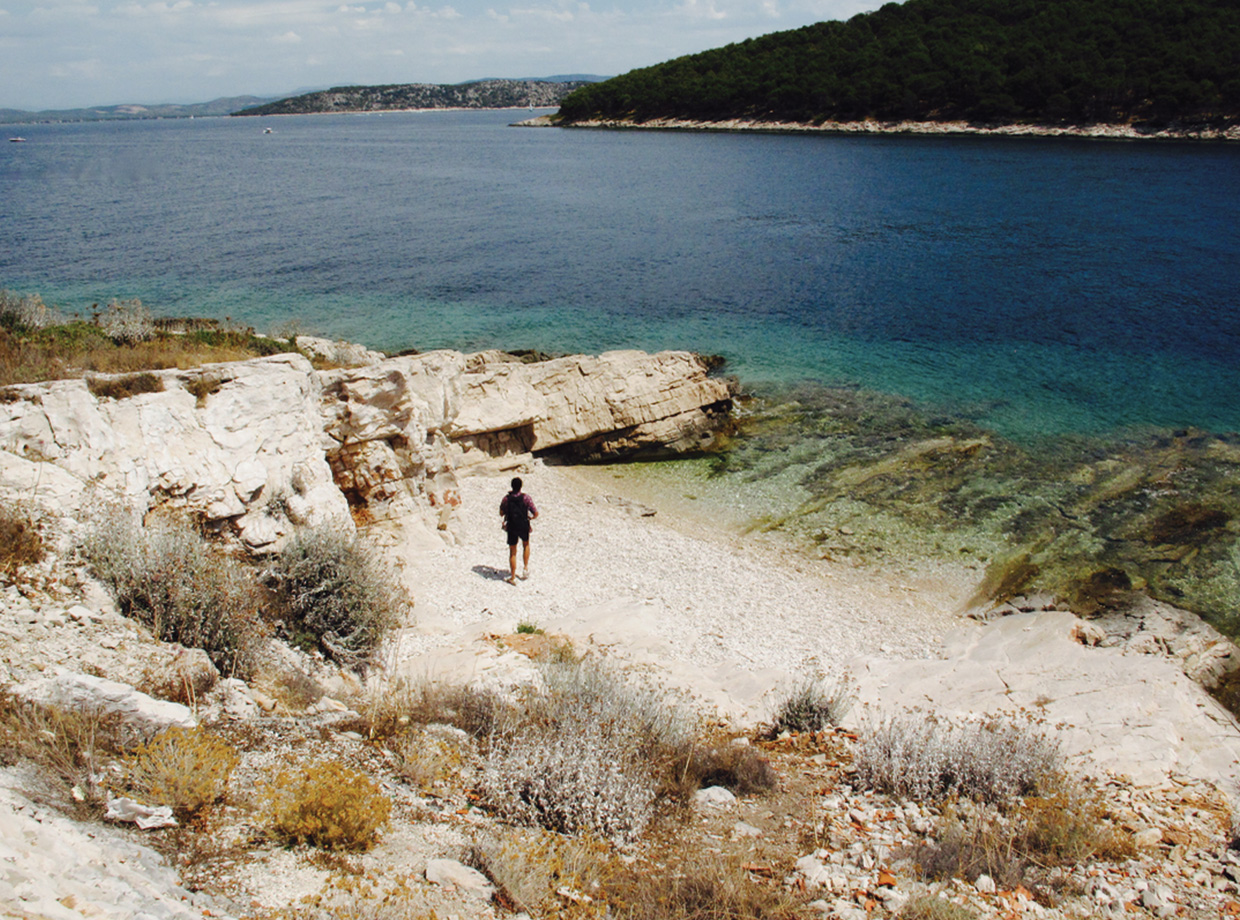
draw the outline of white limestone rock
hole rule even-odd
[[[193,714],[185,705],[154,698],[125,684],[89,675],[62,671],[51,676],[43,676],[18,685],[13,690],[14,696],[40,706],[118,716],[125,727],[141,737],[148,737],[173,726],[192,729],[198,723]]]
[[[333,481],[323,454],[318,382],[306,360],[298,355],[279,355],[250,361],[205,366],[188,371],[154,371],[165,389],[120,399],[97,398],[83,380],[64,380],[12,389],[19,398],[0,405],[0,450],[27,460],[45,461],[82,482],[90,482],[145,509],[165,502],[203,513],[210,520],[237,518],[264,505],[282,493],[298,493],[315,507],[302,509],[302,517],[320,519],[347,528],[353,526],[347,504],[339,490],[294,489],[294,474],[317,485]],[[45,469],[40,475],[54,487],[68,493],[73,483]],[[18,466],[5,456],[3,470]]]
[[[311,356],[329,363],[345,367],[372,364],[381,361],[386,357],[383,353],[370,350],[361,345],[344,341],[335,341],[320,337],[302,335],[295,337],[294,342],[297,348]]]
[[[1240,774],[1240,724],[1172,661],[1164,656],[1126,654],[1122,648],[1085,647],[1073,638],[1078,620],[1068,612],[1051,611],[1008,616],[988,624],[965,628],[945,640],[941,659],[903,662],[866,660],[855,671],[858,705],[849,716],[858,720],[919,706],[943,715],[963,716],[987,712],[1036,712],[1047,724],[1061,726],[1056,735],[1067,755],[1080,763],[1128,777],[1138,785],[1162,785],[1173,772],[1217,783],[1223,777],[1234,783]]]
[[[446,889],[466,894],[488,901],[497,889],[479,870],[468,867],[455,860],[447,859],[429,859],[425,872],[427,880]]]

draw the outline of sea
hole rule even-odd
[[[625,471],[739,526],[784,532],[824,556],[921,551],[970,554],[988,565],[1045,534],[1051,518],[1122,468],[1142,482],[1128,518],[1094,522],[1078,554],[1111,564],[1104,542],[1127,527],[1152,528],[1177,508],[1222,509],[1206,521],[1210,546],[1225,544],[1209,576],[1220,599],[1236,585],[1239,490],[1230,461],[1240,417],[1240,144],[1019,137],[770,134],[512,127],[526,111],[430,112],[20,125],[24,143],[0,143],[0,288],[38,294],[67,313],[86,314],[113,299],[139,298],[158,315],[214,317],[275,334],[295,328],[384,349],[533,349],[550,353],[685,349],[722,356],[746,398],[735,437],[722,455]],[[1207,472],[1179,473],[1178,496],[1155,496],[1159,462]]]

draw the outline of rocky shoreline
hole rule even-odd
[[[1224,128],[1204,127],[1167,127],[1155,129],[1125,125],[1098,124],[1090,125],[980,124],[960,121],[950,122],[928,121],[825,121],[817,124],[741,118],[717,120],[703,120],[672,118],[655,118],[639,121],[628,119],[597,119],[576,121],[570,124],[560,124],[549,114],[516,123],[521,127],[596,128],[626,130],[672,130],[817,134],[870,135],[888,134],[903,135],[960,135],[1006,137],[1068,137],[1088,139],[1131,140],[1178,140],[1231,141],[1240,140],[1240,124]]]
[[[1082,621],[1045,596],[970,606],[980,573],[963,566],[881,572],[792,554],[760,536],[667,527],[662,511],[609,491],[607,480],[548,463],[703,448],[727,416],[732,391],[693,354],[623,352],[525,363],[508,354],[437,352],[392,359],[342,343],[301,341],[322,369],[300,355],[153,373],[141,393],[104,379],[8,387],[0,395],[0,497],[41,507],[50,555],[0,590],[0,684],[7,699],[106,708],[136,732],[166,725],[204,725],[245,745],[229,799],[196,828],[99,829],[80,789],[55,789],[10,750],[0,777],[0,913],[21,918],[352,917],[369,908],[474,919],[523,915],[481,874],[460,863],[484,841],[516,833],[476,801],[481,755],[463,732],[442,725],[423,728],[423,749],[450,751],[444,775],[413,783],[394,742],[369,736],[380,695],[420,681],[513,694],[540,681],[538,658],[557,643],[657,686],[669,705],[682,701],[731,743],[757,747],[779,777],[777,791],[761,795],[702,789],[672,849],[656,839],[630,844],[623,858],[656,875],[678,851],[741,865],[745,884],[794,896],[797,916],[850,920],[896,916],[914,898],[942,898],[980,918],[1153,915],[1209,918],[1240,907],[1240,858],[1229,847],[1240,773],[1240,726],[1201,687],[1240,666],[1236,647],[1191,616],[1152,601],[1095,621]],[[74,554],[75,534],[101,493],[124,499],[142,511],[191,513],[240,553],[271,554],[301,529],[327,525],[365,532],[373,552],[393,559],[416,606],[367,681],[273,641],[277,675],[247,682],[220,678],[201,654],[160,642],[119,610]],[[1064,869],[1050,895],[985,875],[943,883],[923,881],[907,857],[949,818],[949,807],[864,790],[850,767],[859,734],[910,708],[948,719],[1027,714],[1054,728],[1075,771],[1086,778],[1131,846],[1123,854]],[[331,756],[371,776],[393,808],[392,825],[370,852],[327,857],[306,846],[286,848],[256,833],[253,802],[262,779],[281,763]],[[801,679],[846,681],[855,705],[835,731],[760,735],[776,697]],[[495,505],[516,470],[540,503],[531,578],[507,585]],[[549,892],[557,912],[590,900],[571,886]]]

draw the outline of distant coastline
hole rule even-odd
[[[1240,141],[1240,124],[1218,127],[1203,126],[1146,128],[1123,124],[1060,125],[1015,124],[979,124],[962,121],[826,121],[818,124],[738,118],[717,121],[673,118],[653,118],[640,121],[629,119],[585,119],[559,123],[553,116],[543,115],[516,123],[517,127],[551,127],[638,130],[672,130],[781,133],[949,135],[1061,137],[1128,140],[1187,140]]]

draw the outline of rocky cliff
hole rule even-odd
[[[252,551],[272,550],[296,527],[330,524],[351,528],[353,511],[375,519],[411,516],[447,533],[451,530],[458,470],[485,462],[517,465],[531,454],[563,452],[576,458],[601,459],[647,450],[682,452],[706,446],[731,405],[727,382],[708,377],[704,361],[688,353],[611,352],[597,357],[574,356],[527,364],[497,351],[473,355],[440,351],[370,362],[362,366],[318,371],[301,355],[281,355],[247,362],[154,372],[132,396],[124,378],[69,380],[7,388],[0,403],[0,489],[69,511],[100,489],[145,509],[168,505],[197,514],[221,533],[238,537]]]

